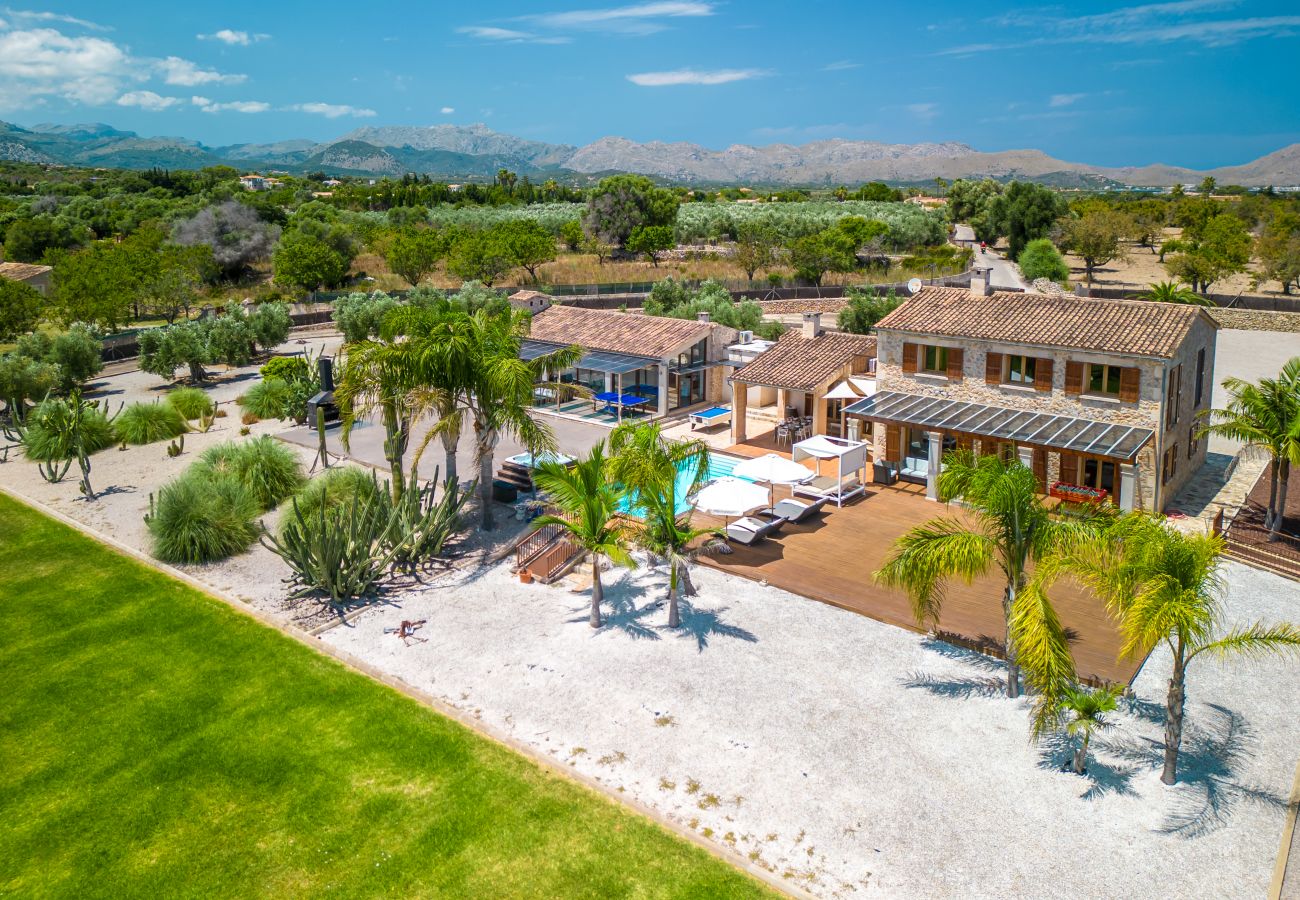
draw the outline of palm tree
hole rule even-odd
[[[1231,397],[1225,409],[1212,409],[1203,414],[1211,420],[1200,433],[1220,435],[1266,452],[1271,460],[1270,494],[1264,522],[1272,540],[1278,540],[1285,515],[1291,464],[1300,464],[1300,356],[1290,360],[1275,379],[1263,378],[1256,385],[1238,378],[1224,379],[1223,385]]]
[[[961,497],[975,522],[950,517],[938,518],[908,531],[897,539],[893,552],[874,577],[878,583],[907,590],[918,625],[932,622],[937,625],[944,600],[944,583],[957,576],[969,583],[998,566],[1005,580],[1002,602],[1006,630],[1007,696],[1014,699],[1020,695],[1020,664],[1039,693],[1034,732],[1039,733],[1052,718],[1062,687],[1073,681],[1074,669],[1066,634],[1044,590],[1026,590],[1029,566],[1050,556],[1061,541],[1090,524],[1090,518],[1072,522],[1054,519],[1037,495],[1038,485],[1032,470],[1018,462],[1006,462],[994,454],[976,458],[966,451],[946,456],[938,481],[940,499],[945,502]]]
[[[1066,725],[1067,734],[1081,739],[1073,758],[1073,767],[1076,774],[1084,775],[1087,771],[1087,760],[1090,741],[1095,732],[1109,729],[1114,724],[1104,715],[1115,710],[1121,689],[1109,686],[1092,691],[1079,685],[1071,685],[1062,690],[1061,708],[1071,715]]]
[[[1176,281],[1163,281],[1150,284],[1147,290],[1130,296],[1129,299],[1156,302],[1199,305],[1204,306],[1214,306],[1213,302],[1197,293],[1190,288]]]
[[[641,494],[644,523],[637,533],[637,543],[650,554],[652,560],[663,560],[669,567],[668,602],[669,612],[668,627],[675,628],[681,626],[678,604],[679,580],[689,585],[688,566],[701,557],[718,552],[726,545],[718,528],[692,528],[690,509],[680,515],[677,511],[677,489],[675,480],[669,483],[666,491]]]
[[[408,444],[412,415],[409,399],[415,383],[415,374],[409,342],[382,340],[361,341],[347,346],[344,351],[335,396],[339,407],[342,426],[341,437],[345,449],[350,449],[350,434],[357,421],[367,419],[378,413],[385,429],[384,456],[390,470],[391,489],[395,500],[400,498],[406,484],[404,459]]]
[[[539,487],[549,494],[553,503],[560,509],[561,515],[543,515],[533,521],[534,529],[553,523],[564,529],[572,540],[591,556],[593,568],[592,596],[589,623],[593,629],[602,626],[600,608],[603,598],[601,567],[603,559],[631,568],[636,566],[628,551],[627,530],[620,516],[619,505],[624,491],[609,478],[603,440],[592,448],[587,457],[570,467],[554,462],[543,463],[534,470],[534,479]]]
[[[1171,653],[1173,669],[1168,685],[1162,782],[1175,785],[1183,726],[1188,665],[1205,653],[1223,659],[1234,654],[1260,656],[1288,651],[1300,653],[1300,627],[1285,623],[1270,625],[1259,623],[1220,630],[1222,583],[1219,567],[1224,545],[1221,537],[1210,535],[1188,535],[1168,527],[1162,519],[1145,513],[1131,513],[1117,519],[1108,527],[1068,547],[1057,560],[1061,570],[1070,573],[1098,593],[1118,622],[1123,640],[1121,654],[1142,658],[1162,641]]]
[[[685,488],[688,494],[708,479],[710,452],[707,444],[697,439],[671,440],[664,437],[659,422],[645,423],[624,423],[615,428],[610,435],[610,469],[613,477],[628,488],[636,505],[639,495],[662,495],[674,485],[682,472],[693,472],[692,478]]]

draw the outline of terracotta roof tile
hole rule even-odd
[[[14,262],[0,262],[0,277],[21,281],[47,273],[51,271],[51,266]]]
[[[1203,310],[1196,306],[1123,300],[1107,300],[1013,292],[996,292],[987,297],[977,296],[964,288],[927,287],[906,301],[877,324],[877,330],[893,330],[916,333],[1166,358],[1172,357]]]
[[[875,357],[877,340],[873,337],[836,332],[824,332],[816,338],[804,338],[799,330],[792,330],[783,335],[778,342],[735,373],[731,380],[748,384],[811,391],[837,375],[857,356]]]
[[[705,339],[716,325],[699,321],[650,316],[639,313],[587,309],[557,304],[533,315],[529,338],[559,344],[577,344],[586,349],[662,358],[677,351],[680,347]]]

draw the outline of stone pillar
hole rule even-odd
[[[732,433],[733,443],[742,443],[747,440],[747,401],[748,389],[746,385],[738,383],[732,383]]]
[[[1133,464],[1120,464],[1119,468],[1120,478],[1118,502],[1120,510],[1124,512],[1129,512],[1135,510],[1138,478],[1138,467]]]
[[[669,403],[668,386],[669,382],[668,375],[668,361],[660,361],[659,366],[658,389],[658,415],[662,417],[667,415],[669,408]]]
[[[828,401],[821,395],[813,393],[813,434],[820,435],[824,435],[828,433],[827,428],[827,411]]]
[[[928,500],[938,500],[939,496],[938,489],[938,478],[941,465],[943,446],[943,434],[939,431],[929,431],[928,436],[928,458],[926,495]]]
[[[790,404],[790,392],[784,388],[778,388],[777,393],[777,401],[778,419],[784,419],[786,415],[786,411]]]

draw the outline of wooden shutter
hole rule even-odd
[[[946,372],[947,376],[950,381],[963,381],[964,351],[959,348],[949,348],[947,351],[947,367]]]
[[[1053,384],[1054,361],[1050,358],[1037,358],[1035,366],[1035,372],[1034,387],[1037,391],[1044,392],[1051,392]]]
[[[1064,392],[1068,395],[1082,395],[1084,375],[1084,363],[1073,360],[1067,360]]]
[[[1041,449],[1034,449],[1033,454],[1032,470],[1038,484],[1038,488],[1040,492],[1046,492],[1047,460],[1047,455],[1045,450]]]
[[[904,342],[903,347],[902,370],[905,373],[917,373],[918,351],[918,345]]]
[[[985,376],[986,384],[1000,384],[1002,379],[1003,354],[989,351],[986,355],[986,367]]]
[[[886,432],[886,451],[885,456],[888,461],[897,462],[901,460],[901,430],[900,426],[894,425],[887,425],[885,430]]]
[[[1140,389],[1140,369],[1136,367],[1123,367],[1120,373],[1120,384],[1119,399],[1124,402],[1135,402],[1139,399]]]

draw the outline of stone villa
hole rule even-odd
[[[878,323],[877,394],[847,406],[845,414],[873,424],[875,460],[895,477],[927,484],[927,495],[937,497],[936,476],[944,450],[960,447],[983,453],[1013,454],[1035,471],[1042,491],[1062,496],[1101,493],[1122,508],[1162,510],[1206,459],[1206,442],[1197,437],[1198,415],[1208,407],[1212,388],[1217,323],[1198,306],[990,291],[985,280],[977,278],[970,290],[928,286]]]

